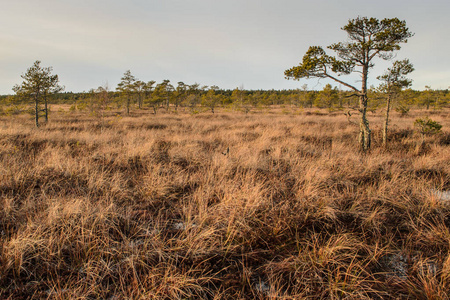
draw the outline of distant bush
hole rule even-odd
[[[417,144],[416,149],[416,153],[418,154],[427,152],[429,147],[425,144],[425,136],[427,135],[431,135],[439,133],[441,131],[442,125],[436,121],[434,121],[427,117],[425,118],[420,118],[415,120],[414,125],[415,126],[417,131],[421,134],[421,141]]]
[[[395,109],[402,117],[406,116],[409,112],[410,111],[410,107],[402,105],[398,105]]]
[[[323,116],[327,114],[323,112],[322,112],[319,110],[314,110],[316,111],[308,112],[310,111],[305,112],[305,115],[312,115]]]
[[[442,127],[442,125],[436,121],[434,121],[427,117],[425,118],[420,118],[415,120],[414,125],[422,136],[426,135],[430,135],[434,134],[439,133]]]
[[[11,105],[4,108],[5,109],[0,109],[0,114],[9,115],[18,115],[24,113],[29,113],[33,114],[34,113],[31,108],[29,109],[28,109],[23,105]]]

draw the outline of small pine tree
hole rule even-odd
[[[414,125],[415,126],[422,137],[422,144],[424,141],[424,137],[427,135],[431,135],[439,133],[441,131],[442,125],[436,121],[434,121],[427,117],[425,118],[420,118],[415,120]]]
[[[47,101],[50,94],[59,92],[64,89],[59,83],[58,75],[51,75],[52,67],[45,68],[40,66],[41,61],[37,60],[27,71],[26,73],[20,76],[25,80],[19,85],[14,85],[13,90],[16,94],[25,98],[30,97],[33,99],[35,106],[35,121],[36,127],[39,127],[39,112],[44,110],[45,116],[45,121],[48,122],[48,110]],[[43,99],[44,103],[44,109],[40,110],[40,103]]]
[[[130,109],[130,105],[131,99],[135,89],[135,85],[136,77],[132,75],[130,70],[127,70],[121,79],[121,81],[118,85],[116,89],[118,91],[123,94],[126,100],[126,111],[127,115],[129,115]]]

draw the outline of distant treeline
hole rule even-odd
[[[152,81],[136,85],[126,93],[122,91],[109,91],[103,87],[84,92],[75,93],[71,92],[64,92],[51,95],[49,99],[49,104],[67,104],[71,106],[71,110],[78,110],[97,111],[101,109],[118,109],[123,108],[131,103],[131,109],[152,109],[155,113],[161,108],[177,110],[181,108],[193,111],[209,110],[213,113],[215,108],[220,107],[231,108],[247,112],[253,109],[275,106],[288,106],[302,108],[324,108],[330,111],[357,108],[359,99],[354,92],[340,90],[327,84],[321,91],[308,90],[307,86],[303,85],[301,89],[293,90],[246,90],[238,88],[231,90],[224,90],[214,86],[209,87],[196,84],[188,85],[181,82],[175,87],[166,80],[159,84]],[[450,94],[448,89],[442,90],[435,90],[428,87],[423,91],[409,89],[398,91],[394,96],[394,109],[402,113],[407,113],[412,106],[426,109],[440,109],[450,105]],[[8,95],[10,96],[0,96],[0,112],[7,113],[12,113],[25,110],[25,106],[32,103],[32,99]],[[374,110],[385,107],[386,101],[386,94],[374,88],[368,92],[369,104],[369,109]]]

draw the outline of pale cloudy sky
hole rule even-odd
[[[334,42],[345,41],[347,37],[344,31],[339,29],[351,19],[360,16],[383,18],[397,17],[406,21],[409,29],[416,34],[397,54],[398,59],[409,58],[417,70],[410,75],[414,81],[413,88],[422,90],[426,84],[436,88],[448,88],[450,84],[450,17],[450,1],[446,0],[339,0],[144,0],[0,0],[0,94],[11,94],[13,85],[22,82],[20,75],[37,60],[41,60],[43,66],[52,66],[67,91],[84,91],[108,83],[110,89],[114,89],[125,71],[129,69],[138,78],[145,81],[169,79],[174,84],[180,80],[188,84],[197,82],[203,85],[217,85],[222,88],[231,89],[242,85],[247,89],[295,89],[306,83],[313,89],[322,89],[327,82],[323,80],[293,81],[284,80],[284,70],[298,64],[310,45],[327,46]],[[376,60],[377,67],[371,72],[371,84],[378,85],[376,78],[389,63]],[[347,81],[355,85],[356,77],[347,77]]]

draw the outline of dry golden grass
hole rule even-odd
[[[442,135],[427,138],[425,146],[417,147],[418,136],[414,135],[413,120],[427,113],[417,110],[404,118],[394,115],[388,150],[381,147],[381,114],[371,116],[374,138],[373,150],[368,154],[359,153],[356,139],[358,127],[350,123],[341,112],[319,115],[313,111],[251,114],[229,113],[188,115],[184,114],[149,114],[145,111],[126,118],[110,113],[103,119],[61,111],[52,115],[49,124],[36,130],[27,116],[3,117],[0,121],[0,299],[319,299],[448,299],[450,287],[450,200],[443,200],[439,191],[450,191],[450,120],[448,110],[430,116],[444,125]]]

